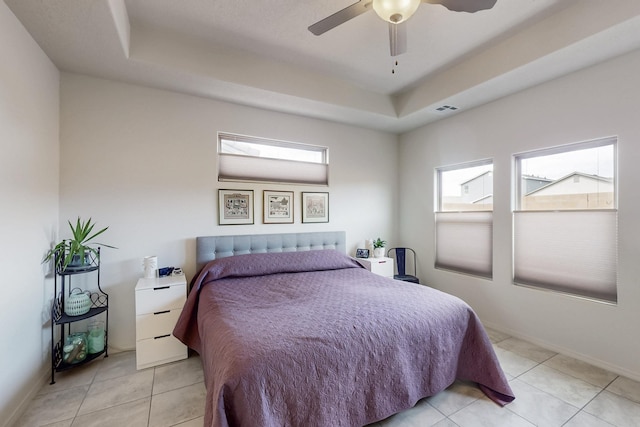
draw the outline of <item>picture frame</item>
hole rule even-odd
[[[254,224],[254,194],[253,190],[218,189],[219,225],[229,225]]]
[[[370,254],[368,249],[358,248],[356,250],[356,258],[369,258]]]
[[[279,191],[263,190],[263,224],[273,224],[294,223],[294,191]]]
[[[302,223],[324,223],[329,222],[329,192],[302,192]]]

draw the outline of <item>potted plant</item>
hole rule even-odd
[[[374,253],[374,257],[379,258],[384,257],[384,250],[387,242],[378,237],[378,238],[373,241]]]
[[[94,238],[106,231],[108,226],[94,233],[93,230],[95,225],[90,217],[87,221],[83,221],[78,217],[75,225],[68,221],[73,238],[63,240],[56,245],[47,252],[42,262],[45,263],[53,259],[56,264],[55,269],[60,272],[70,269],[81,269],[91,264],[92,260],[98,260],[99,256],[98,249],[92,245],[100,245],[111,248],[115,247],[101,243],[91,242]]]

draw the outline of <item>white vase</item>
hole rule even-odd
[[[368,249],[372,255],[374,249],[373,244],[373,239],[368,239],[366,240],[365,241],[365,249]]]
[[[385,248],[383,247],[381,248],[374,248],[374,256],[375,258],[379,258],[384,257],[385,252]]]

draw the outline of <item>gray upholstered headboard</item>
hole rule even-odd
[[[286,233],[274,234],[239,235],[225,236],[202,236],[196,238],[196,264],[198,271],[208,262],[217,258],[253,253],[306,251],[311,250],[336,249],[346,254],[346,233],[342,231],[329,232]]]

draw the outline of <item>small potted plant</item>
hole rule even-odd
[[[374,253],[374,257],[379,258],[384,257],[384,253],[385,247],[387,242],[378,237],[378,238],[373,241]]]
[[[108,226],[94,233],[93,230],[95,225],[90,217],[87,221],[83,221],[78,217],[75,225],[68,221],[72,234],[73,238],[63,240],[47,252],[42,262],[45,263],[53,259],[56,264],[55,267],[56,271],[61,272],[73,269],[78,270],[86,267],[91,264],[91,259],[98,260],[99,256],[98,249],[92,245],[100,245],[111,248],[115,247],[103,243],[91,242],[94,238],[106,231]]]

